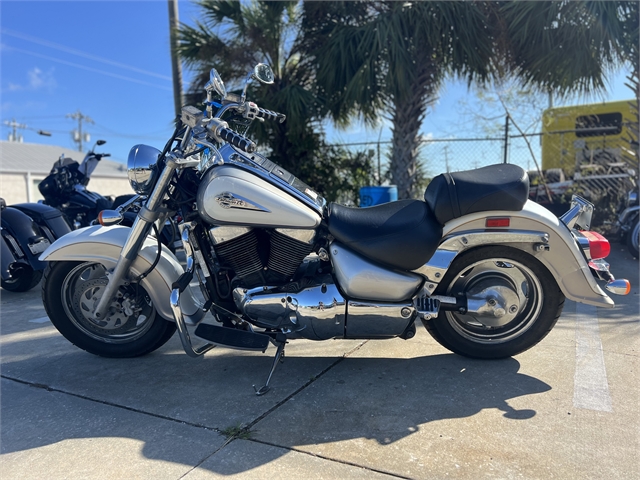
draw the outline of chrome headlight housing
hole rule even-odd
[[[131,187],[137,194],[144,195],[148,195],[152,190],[157,180],[158,174],[157,162],[161,153],[158,149],[147,145],[140,144],[133,147],[129,152],[127,166],[128,175]]]

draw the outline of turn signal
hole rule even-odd
[[[580,233],[587,239],[589,243],[590,255],[592,259],[598,259],[605,258],[609,255],[610,251],[610,246],[609,242],[605,237],[600,234],[596,232],[590,231],[581,231]]]
[[[97,219],[99,224],[103,226],[110,226],[119,224],[123,219],[123,217],[121,213],[115,210],[102,210],[98,215]]]
[[[612,293],[619,295],[626,295],[630,292],[631,286],[629,281],[625,279],[619,279],[608,282],[605,286],[605,288]]]

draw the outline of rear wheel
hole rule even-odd
[[[530,255],[514,248],[489,246],[480,248],[464,253],[455,259],[435,293],[439,295],[455,296],[466,295],[471,312],[465,314],[454,311],[441,311],[437,317],[425,322],[428,332],[444,347],[460,355],[477,358],[495,359],[513,356],[530,348],[542,340],[554,326],[562,311],[565,299],[552,275],[540,262]]]
[[[631,229],[627,234],[627,246],[629,251],[635,258],[639,258],[639,252],[640,230],[640,219],[636,219],[635,223]]]
[[[157,313],[146,291],[142,286],[135,284],[120,287],[110,306],[105,320],[95,320],[92,316],[92,312],[103,293],[107,280],[105,268],[98,263],[50,262],[46,270],[43,285],[43,302],[50,320],[63,336],[80,348],[97,355],[116,358],[136,357],[152,352],[168,341],[176,330],[175,323],[164,320]]]

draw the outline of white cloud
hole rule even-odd
[[[53,75],[54,70],[52,67],[48,72],[44,72],[36,67],[28,72],[29,85],[29,89],[34,90],[39,90],[44,89],[49,90],[53,90],[57,85],[56,81]]]
[[[57,87],[57,83],[54,77],[54,67],[45,72],[37,67],[35,67],[27,72],[27,81],[23,84],[9,82],[7,89],[9,92],[28,91],[40,91],[45,90],[51,92]]]

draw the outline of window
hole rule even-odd
[[[621,133],[622,129],[622,114],[618,112],[606,113],[601,114],[580,116],[576,118],[576,137],[587,137],[611,135],[617,135]]]

